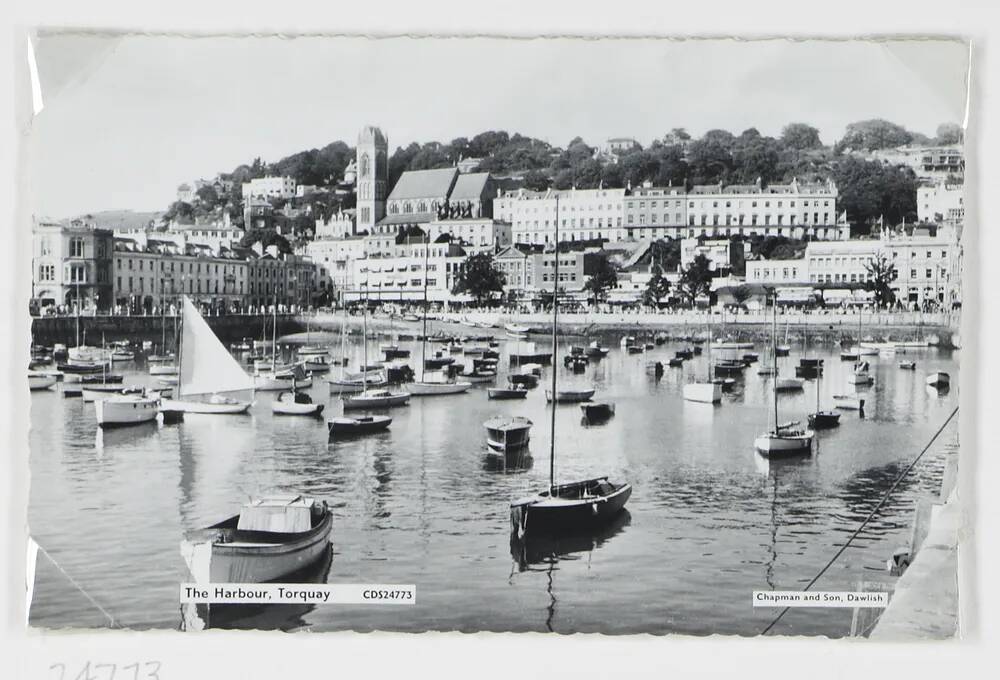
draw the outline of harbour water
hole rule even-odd
[[[31,394],[30,533],[48,555],[38,558],[30,623],[44,628],[109,626],[97,603],[123,628],[179,628],[178,584],[189,580],[178,548],[184,532],[229,517],[249,496],[289,490],[329,500],[333,510],[332,557],[316,575],[332,583],[415,583],[418,603],[412,607],[338,606],[256,608],[234,618],[232,626],[327,630],[591,631],[609,633],[758,634],[780,610],[751,608],[752,590],[802,588],[814,577],[958,404],[959,351],[930,348],[870,359],[876,384],[867,390],[865,413],[844,410],[839,428],[818,432],[812,457],[769,465],[753,451],[753,438],[767,426],[771,384],[752,365],[718,406],[682,401],[683,382],[706,373],[706,355],[654,378],[645,363],[672,357],[679,344],[665,344],[643,354],[625,355],[610,337],[611,354],[577,375],[559,365],[561,387],[593,385],[599,398],[617,402],[615,417],[600,425],[584,425],[577,405],[558,405],[556,479],[577,479],[605,474],[634,484],[627,515],[599,535],[545,544],[511,545],[508,503],[548,484],[549,412],[544,393],[551,367],[524,401],[488,401],[484,384],[463,395],[419,398],[391,411],[394,421],[386,434],[329,443],[324,420],[272,416],[273,393],[258,393],[250,416],[188,416],[180,425],[152,425],[98,432],[93,406],[51,390]],[[894,581],[883,565],[894,549],[908,543],[912,509],[920,495],[936,493],[946,457],[957,454],[957,418],[875,519],[815,587],[822,590],[854,590],[860,581]],[[496,414],[525,415],[534,421],[530,451],[504,460],[488,453],[482,422]],[[850,609],[792,609],[774,633],[841,636],[850,632]],[[845,381],[851,366],[830,346],[809,349],[825,361],[822,408],[832,408],[831,395],[854,391]],[[815,381],[808,381],[802,392],[779,396],[781,420],[802,420],[815,406]],[[319,378],[309,392],[327,406],[327,417],[341,414],[340,401]],[[923,377],[934,369],[948,371],[954,383],[949,393],[927,389]],[[153,383],[141,362],[115,366],[131,382]],[[778,360],[782,375],[792,375],[802,351]],[[361,363],[360,338],[349,349],[352,367]],[[502,341],[499,384],[505,384],[507,349]],[[411,366],[419,363],[419,343],[401,343],[412,350]],[[917,361],[916,372],[897,368],[903,358]],[[377,356],[378,341],[370,341],[370,360]]]

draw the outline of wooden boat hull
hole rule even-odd
[[[580,407],[583,414],[588,420],[596,420],[607,419],[615,414],[615,404],[602,402],[600,403],[581,403]]]
[[[122,427],[142,424],[155,420],[161,406],[159,398],[137,398],[133,399],[110,397],[95,401],[95,412],[98,425],[103,428]]]
[[[254,541],[213,542],[211,546],[211,561],[209,571],[210,583],[262,583],[277,580],[308,567],[322,557],[327,549],[332,529],[332,514],[327,510],[323,519],[312,530],[298,534],[292,534],[293,538],[278,542],[282,535],[266,532],[251,532],[262,535],[268,535],[273,538]],[[236,523],[238,516],[216,526]]]
[[[807,416],[809,426],[814,429],[824,429],[839,426],[840,414],[834,411],[819,411],[821,412],[811,413]]]
[[[410,393],[402,393],[383,396],[367,396],[363,394],[359,396],[347,396],[343,398],[343,409],[350,410],[374,408],[386,408],[406,405],[410,397]]]
[[[265,375],[256,375],[254,378],[254,388],[258,391],[270,391],[289,390],[293,387],[293,379],[290,377],[276,377]],[[294,380],[294,386],[297,388],[306,388],[312,386],[312,377],[306,377],[306,378]]]
[[[114,385],[94,385],[81,388],[81,394],[82,400],[86,403],[91,403],[100,400],[108,399],[113,397],[122,395],[125,388],[118,384]],[[133,388],[128,391],[136,392],[141,392],[141,388]]]
[[[554,401],[557,403],[577,403],[589,401],[594,395],[597,390],[591,389],[586,390],[557,390]],[[553,402],[552,390],[546,390],[545,393],[547,402]]]
[[[107,364],[97,363],[57,363],[57,369],[65,374],[88,375],[100,374],[107,369]]]
[[[505,453],[525,448],[530,443],[530,429],[533,423],[525,418],[495,418],[483,423],[487,433],[487,444],[490,449],[499,453]]]
[[[469,374],[461,374],[463,379],[471,383],[487,383],[494,382],[497,376],[496,372],[476,372]]]
[[[776,378],[774,390],[780,391],[799,391],[803,389],[804,381],[800,378]]]
[[[847,383],[854,385],[871,385],[874,381],[869,373],[865,372],[866,373],[852,373],[847,376]]]
[[[41,375],[28,375],[29,390],[34,391],[45,390],[50,388],[56,384],[58,376],[46,374]]]
[[[236,415],[246,413],[253,404],[249,402],[223,403],[216,403],[196,401],[174,400],[163,400],[162,405],[163,410],[179,411],[183,413],[213,415]]]
[[[704,403],[717,403],[721,401],[722,391],[722,385],[715,383],[688,383],[683,386],[683,398],[688,401]]]
[[[471,387],[472,382],[432,383],[434,382],[414,382],[406,384],[406,391],[412,396],[433,396],[457,394],[465,392]]]
[[[348,436],[373,433],[386,430],[392,422],[392,418],[387,416],[370,416],[356,419],[352,418],[335,418],[327,422],[328,428],[328,433],[330,438],[337,436]]]
[[[516,385],[522,385],[526,387],[534,387],[538,385],[539,380],[539,376],[529,373],[523,374],[510,374],[506,377],[509,384]]]
[[[157,364],[155,365],[151,365],[148,370],[149,375],[154,376],[162,376],[160,375],[174,376],[178,375],[178,367],[173,365],[165,364]]]
[[[328,380],[331,394],[358,394],[363,392],[366,388],[366,384],[359,380],[355,381]],[[377,389],[386,387],[389,381],[383,380],[367,380],[367,389]]]
[[[324,404],[287,402],[280,400],[275,400],[272,404],[272,412],[276,415],[307,416],[315,417],[321,415],[324,409]]]
[[[759,454],[768,458],[777,458],[811,453],[812,448],[813,434],[809,432],[801,435],[786,435],[770,433],[756,437],[754,444],[755,448]]]
[[[488,399],[495,400],[503,400],[524,399],[527,394],[527,389],[523,388],[519,389],[514,388],[510,389],[504,388],[489,388],[487,391]]]
[[[916,370],[916,362],[899,362],[899,368],[905,370]]]
[[[839,395],[834,395],[835,408],[845,410],[863,410],[865,402],[866,400],[851,396]]]
[[[944,372],[935,372],[930,374],[929,374],[925,381],[928,386],[938,388],[950,387],[950,375]]]
[[[516,501],[511,504],[511,530],[519,536],[593,530],[608,523],[621,513],[631,494],[632,489],[630,484],[615,485],[608,482],[607,477],[557,486],[555,499],[544,493],[532,498]],[[607,493],[594,494],[588,497],[572,498],[574,487],[595,486],[602,483],[613,489]]]

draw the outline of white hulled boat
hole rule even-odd
[[[928,375],[925,382],[929,386],[939,388],[950,387],[950,376],[948,373],[941,371],[933,372]]]
[[[245,413],[252,406],[252,401],[243,401],[230,397],[225,394],[253,390],[253,380],[219,340],[186,295],[182,302],[182,327],[179,358],[178,399],[163,400],[161,409],[188,413],[209,414],[232,414]]]
[[[524,417],[518,416],[509,417],[505,416],[496,416],[486,421],[483,425],[487,433],[487,445],[494,451],[502,453],[518,450],[527,446],[530,440],[530,429],[533,425],[532,421]]]
[[[697,381],[685,384],[682,389],[683,399],[688,401],[713,404],[721,401],[722,391],[722,385],[712,379],[712,323],[711,312],[709,312],[708,323],[708,344],[709,352],[707,358],[708,375],[706,381]]]
[[[141,392],[134,394],[116,394],[94,401],[97,424],[103,428],[118,427],[141,424],[155,420],[160,410],[161,402],[159,395]]]
[[[29,391],[35,391],[49,389],[57,383],[57,376],[52,374],[33,371],[29,371],[28,375]]]

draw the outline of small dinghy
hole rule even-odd
[[[542,364],[536,363],[528,363],[521,365],[522,372],[534,375],[540,378],[543,367]]]
[[[816,411],[818,412],[808,414],[808,426],[814,429],[825,429],[838,426],[841,414],[835,411]]]
[[[525,399],[528,391],[526,387],[522,386],[517,386],[509,388],[487,388],[488,399],[495,400]]]
[[[148,371],[149,375],[154,376],[177,376],[179,370],[177,366],[170,364],[164,363],[162,364],[150,364]]]
[[[327,356],[330,351],[326,348],[318,346],[301,346],[296,350],[297,356],[304,357]]]
[[[835,403],[835,408],[846,410],[864,410],[865,400],[855,395],[833,395],[833,399]]]
[[[685,384],[682,389],[683,399],[687,401],[712,404],[717,403],[721,400],[722,385],[714,381],[710,382],[693,382]]]
[[[479,369],[480,370],[475,370],[470,373],[464,373],[460,374],[463,379],[471,383],[485,383],[494,382],[497,376],[497,371],[493,370]]]
[[[903,361],[898,364],[898,368],[905,370],[916,370],[916,361]]]
[[[504,328],[507,333],[518,336],[522,336],[527,334],[530,329],[528,326],[513,323],[505,324]]]
[[[520,416],[498,416],[485,421],[483,425],[487,433],[487,444],[491,450],[501,453],[505,453],[518,450],[527,446],[530,440],[530,429],[533,424],[531,420]]]
[[[149,355],[146,359],[147,364],[152,364],[173,363],[176,359],[176,355],[173,353],[167,353],[169,354],[157,355]]]
[[[522,386],[526,388],[532,388],[537,386],[539,381],[539,377],[532,373],[514,373],[507,376],[508,383],[514,386]]]
[[[120,362],[131,361],[135,359],[135,353],[130,349],[116,349],[111,354],[111,362]]]
[[[329,372],[333,364],[330,358],[325,354],[323,355],[309,355],[302,364],[305,370],[311,373],[324,373]]]
[[[530,497],[517,500],[511,503],[511,519],[512,531],[518,537],[529,535],[543,535],[592,530],[608,523],[620,514],[631,494],[632,488],[629,483],[611,483],[607,477],[593,479],[557,485],[551,484],[550,488]]]
[[[742,355],[742,359],[747,366],[758,361],[760,356],[756,353],[746,353]]]
[[[713,384],[718,386],[723,392],[727,392],[731,391],[734,387],[736,382],[734,378],[716,378],[712,380]]]
[[[591,400],[597,390],[594,389],[570,390],[556,390],[554,401],[552,390],[545,390],[547,402],[566,403],[579,403]]]
[[[788,345],[782,344],[776,346],[774,350],[777,357],[784,357],[790,355],[791,347]]]
[[[741,374],[746,367],[746,364],[741,360],[736,360],[724,359],[716,362],[714,366],[714,373],[718,376],[724,376],[728,375]]]
[[[928,375],[925,382],[928,386],[940,389],[950,387],[950,375],[945,372],[937,371],[939,372],[933,372]]]
[[[205,528],[188,533],[182,543],[181,551],[195,583],[237,583],[241,584],[273,582],[300,571],[319,560],[328,549],[332,524],[332,515],[325,501],[319,501],[297,495],[268,497],[254,500],[242,507],[239,514]]]
[[[144,394],[145,388],[139,385],[133,385],[125,387],[119,384],[108,384],[106,385],[92,385],[81,388],[81,397],[85,403],[89,403],[108,398],[115,395],[136,394]]]
[[[868,361],[862,361],[855,365],[854,369],[847,377],[848,384],[857,385],[871,385],[874,381],[869,371],[870,367]]]
[[[682,367],[684,363],[684,359],[677,357],[673,357],[668,360],[668,365],[673,368]]]
[[[345,410],[376,408],[386,408],[407,405],[411,395],[407,392],[392,392],[386,389],[364,391],[358,395],[342,395],[343,406]]]
[[[796,455],[807,455],[811,452],[814,433],[810,430],[796,429],[796,423],[785,423],[777,426],[772,430],[755,438],[754,446],[758,453],[767,458],[778,458]]]
[[[392,418],[388,416],[374,415],[366,415],[355,418],[343,417],[334,418],[328,422],[328,433],[330,439],[340,436],[348,436],[368,434],[386,430],[392,422]]]
[[[52,374],[30,371],[29,370],[28,375],[29,391],[36,391],[49,389],[57,383],[57,376]]]
[[[691,348],[684,348],[686,349],[677,350],[675,353],[675,358],[683,360],[689,360],[693,358],[694,354],[694,350]]]
[[[615,411],[615,404],[612,402],[589,402],[580,404],[581,411],[586,419],[590,421],[597,421],[607,419],[614,415]]]
[[[394,359],[409,358],[411,353],[409,349],[404,349],[394,345],[387,345],[380,348],[384,356],[386,361],[390,361]]]
[[[276,415],[285,415],[318,416],[322,413],[325,405],[314,403],[309,395],[299,392],[292,392],[290,391],[279,394],[272,404],[272,412]]]

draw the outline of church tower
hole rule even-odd
[[[356,220],[357,230],[366,230],[371,233],[375,224],[385,216],[385,203],[388,191],[388,167],[387,156],[388,146],[387,139],[379,128],[366,125],[359,134],[357,145],[357,178],[356,189],[357,195]]]

